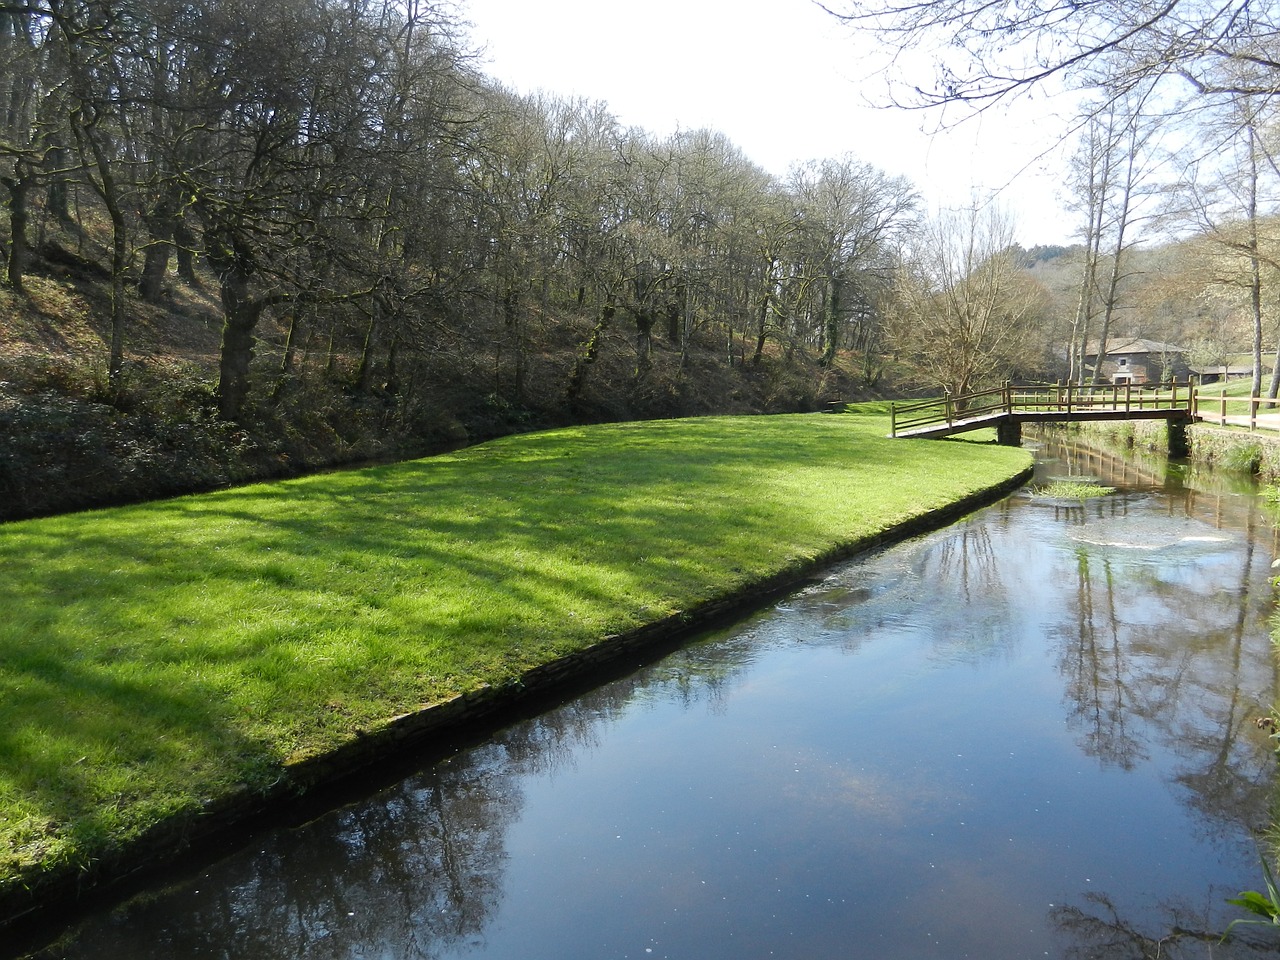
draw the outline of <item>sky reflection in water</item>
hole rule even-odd
[[[65,957],[549,958],[1122,957],[1165,956],[1254,956],[1251,942],[1225,947],[1193,934],[1220,931],[1237,912],[1222,900],[1261,882],[1252,832],[1265,826],[1273,781],[1272,754],[1253,721],[1273,702],[1274,666],[1267,633],[1274,532],[1252,498],[1172,484],[1167,490],[1146,486],[1080,505],[1016,496],[949,529],[855,562],[771,609],[388,789],[300,829],[275,833],[184,885],[89,923]]]

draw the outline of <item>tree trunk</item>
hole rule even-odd
[[[387,351],[387,373],[385,387],[387,394],[394,396],[399,393],[401,388],[399,378],[398,361],[398,353],[399,337],[393,327]]]
[[[334,375],[337,365],[336,343],[337,335],[337,320],[331,317],[329,325],[329,332],[325,370],[327,376],[331,377]]]
[[[285,348],[281,363],[280,372],[283,376],[290,374],[293,369],[297,346],[297,337],[300,326],[297,310],[291,312]]]
[[[249,375],[254,343],[253,331],[254,323],[244,316],[227,315],[224,320],[219,367],[219,379],[217,390],[219,413],[223,419],[234,421],[241,416],[248,393]]]
[[[65,172],[70,162],[70,152],[66,147],[56,146],[48,152],[48,164],[52,169],[50,173],[46,199],[47,209],[61,224],[70,225],[73,221],[69,206],[69,192],[67,176]]]
[[[8,191],[9,199],[10,243],[6,266],[6,279],[8,284],[18,292],[22,292],[28,255],[28,245],[27,226],[29,217],[28,196],[31,180],[20,168],[14,176],[3,178],[3,182]]]
[[[112,227],[112,252],[110,314],[111,335],[108,368],[108,385],[113,396],[119,391],[122,371],[125,313],[124,278],[128,263],[128,243],[127,224],[122,205],[122,192],[117,182],[114,158],[110,157],[98,130],[76,125],[75,131],[83,157],[86,146],[92,155],[99,179],[91,182],[106,208]]]
[[[265,304],[250,297],[248,271],[243,262],[234,255],[221,273],[220,290],[224,313],[224,320],[219,365],[219,380],[216,392],[220,416],[227,420],[237,420],[242,413],[248,393],[250,368],[254,350],[254,331]]]
[[[111,332],[108,369],[108,381],[110,392],[114,395],[120,390],[123,366],[125,311],[126,304],[124,279],[128,264],[127,227],[113,175],[100,165],[102,184],[101,194],[112,224],[112,253],[110,307],[110,326]],[[95,154],[101,154],[95,146]]]
[[[120,391],[123,366],[125,315],[126,304],[124,279],[128,259],[126,227],[123,215],[116,200],[112,199],[107,204],[113,227],[110,314],[111,338],[108,373],[108,384],[113,397]]]
[[[681,348],[679,371],[683,375],[688,364],[690,347],[693,335],[695,318],[692,297],[687,287],[681,290],[681,298],[682,302],[680,306],[681,320],[681,336],[680,340]]]
[[[369,392],[372,386],[374,365],[373,358],[378,336],[377,308],[376,304],[370,316],[362,346],[361,357],[357,375],[357,389],[362,392]]]
[[[1089,240],[1085,255],[1075,317],[1073,321],[1071,347],[1068,376],[1069,381],[1081,384],[1086,382],[1085,361],[1087,349],[1090,324],[1093,314],[1093,299],[1096,288],[1097,250],[1098,235],[1094,230],[1091,223]]]
[[[637,359],[634,375],[637,382],[645,376],[652,364],[652,329],[656,319],[652,313],[642,307],[632,310],[637,330],[637,339],[636,343]]]
[[[510,332],[510,339],[512,343],[515,369],[514,374],[514,392],[517,402],[523,402],[527,362],[520,313],[518,306],[519,295],[514,286],[508,288],[502,299],[502,314],[504,324]]]
[[[144,263],[139,285],[139,294],[146,303],[158,303],[162,298],[164,281],[169,265],[176,218],[176,208],[173,199],[167,189],[143,218],[151,238],[145,249]]]
[[[1114,294],[1109,294],[1105,303],[1099,332],[1098,349],[1096,353],[1092,384],[1097,385],[1101,382],[1103,365],[1107,356],[1107,348],[1111,321],[1113,316],[1114,308]],[[1112,267],[1111,289],[1113,292],[1118,281],[1119,261],[1119,252],[1117,251]]]
[[[596,360],[602,335],[617,310],[612,303],[606,303],[602,309],[600,317],[583,347],[576,360],[566,388],[566,398],[570,401],[575,400],[581,395],[587,370]]]
[[[166,241],[154,239],[146,248],[142,273],[139,283],[139,294],[144,301],[150,303],[159,303],[163,297],[163,284],[170,258],[170,244]]]
[[[1258,156],[1257,133],[1251,122],[1249,128],[1249,148],[1250,176],[1248,202],[1250,277],[1250,291],[1252,322],[1252,365],[1251,396],[1258,397],[1261,392],[1263,340],[1262,282],[1258,228]]]
[[[682,343],[684,306],[687,296],[685,283],[678,283],[673,293],[667,302],[665,312],[667,340],[674,345]]]
[[[757,319],[757,331],[756,344],[752,359],[753,365],[761,362],[767,337],[767,322],[770,299],[769,294],[766,292],[761,301]]]
[[[198,289],[201,285],[195,270],[195,264],[197,245],[197,238],[187,225],[182,215],[178,214],[175,219],[173,236],[175,247],[177,276],[190,286]]]
[[[1092,382],[1096,385],[1100,383],[1102,367],[1107,354],[1107,344],[1111,323],[1117,306],[1119,294],[1119,283],[1122,277],[1122,263],[1125,251],[1125,237],[1130,213],[1132,192],[1134,180],[1133,173],[1134,158],[1131,154],[1128,161],[1129,171],[1121,192],[1120,207],[1116,220],[1116,237],[1107,289],[1103,304],[1104,310],[1099,335],[1099,342]]]
[[[1097,374],[1099,360],[1095,359],[1094,374],[1090,376],[1085,370],[1090,326],[1094,316],[1095,297],[1098,291],[1097,278],[1102,246],[1107,197],[1111,191],[1114,159],[1114,113],[1106,116],[1106,129],[1093,122],[1088,127],[1088,155],[1083,199],[1088,212],[1084,261],[1075,316],[1073,320],[1069,380],[1083,385]]]
[[[1261,296],[1261,265],[1255,248],[1251,255],[1251,306],[1253,330],[1251,347],[1252,363],[1251,396],[1256,397],[1261,394],[1263,342],[1263,322]]]
[[[832,276],[829,282],[829,295],[824,320],[824,350],[820,362],[824,366],[833,366],[837,353],[838,343],[841,291],[841,279],[836,276]]]

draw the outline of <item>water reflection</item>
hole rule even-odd
[[[1276,953],[1275,937],[1265,932],[1238,928],[1227,945],[1223,943],[1220,929],[1211,927],[1212,911],[1186,904],[1161,904],[1164,922],[1153,927],[1154,932],[1144,931],[1124,918],[1106,894],[1089,893],[1084,896],[1082,906],[1065,906],[1054,910],[1053,919],[1058,928],[1070,937],[1071,942],[1064,955],[1072,960],[1175,960],[1221,957],[1274,957]]]
[[[1259,882],[1254,836],[1266,823],[1274,766],[1266,736],[1251,721],[1272,702],[1275,669],[1267,633],[1274,532],[1254,499],[1196,477],[1122,463],[1123,480],[1093,455],[1067,449],[1043,469],[1099,476],[1124,491],[1080,506],[1018,495],[945,531],[846,565],[766,614],[696,643],[627,679],[612,683],[303,828],[271,835],[192,880],[94,919],[54,956],[199,958],[694,957],[1242,957],[1275,950],[1252,931],[1225,946],[1213,939],[1235,913],[1222,899]]]

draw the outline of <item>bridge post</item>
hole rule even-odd
[[[1170,418],[1168,422],[1168,456],[1175,458],[1185,458],[1189,456],[1190,450],[1187,433],[1188,420]]]
[[[1003,418],[996,424],[998,445],[1009,446],[1021,446],[1021,423],[1011,418]]]

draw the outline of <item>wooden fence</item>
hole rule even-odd
[[[1223,395],[1206,395],[1197,391],[1194,396],[1191,414],[1198,421],[1224,426],[1244,427],[1251,431],[1264,430],[1280,430],[1280,401],[1261,397],[1230,397]]]

